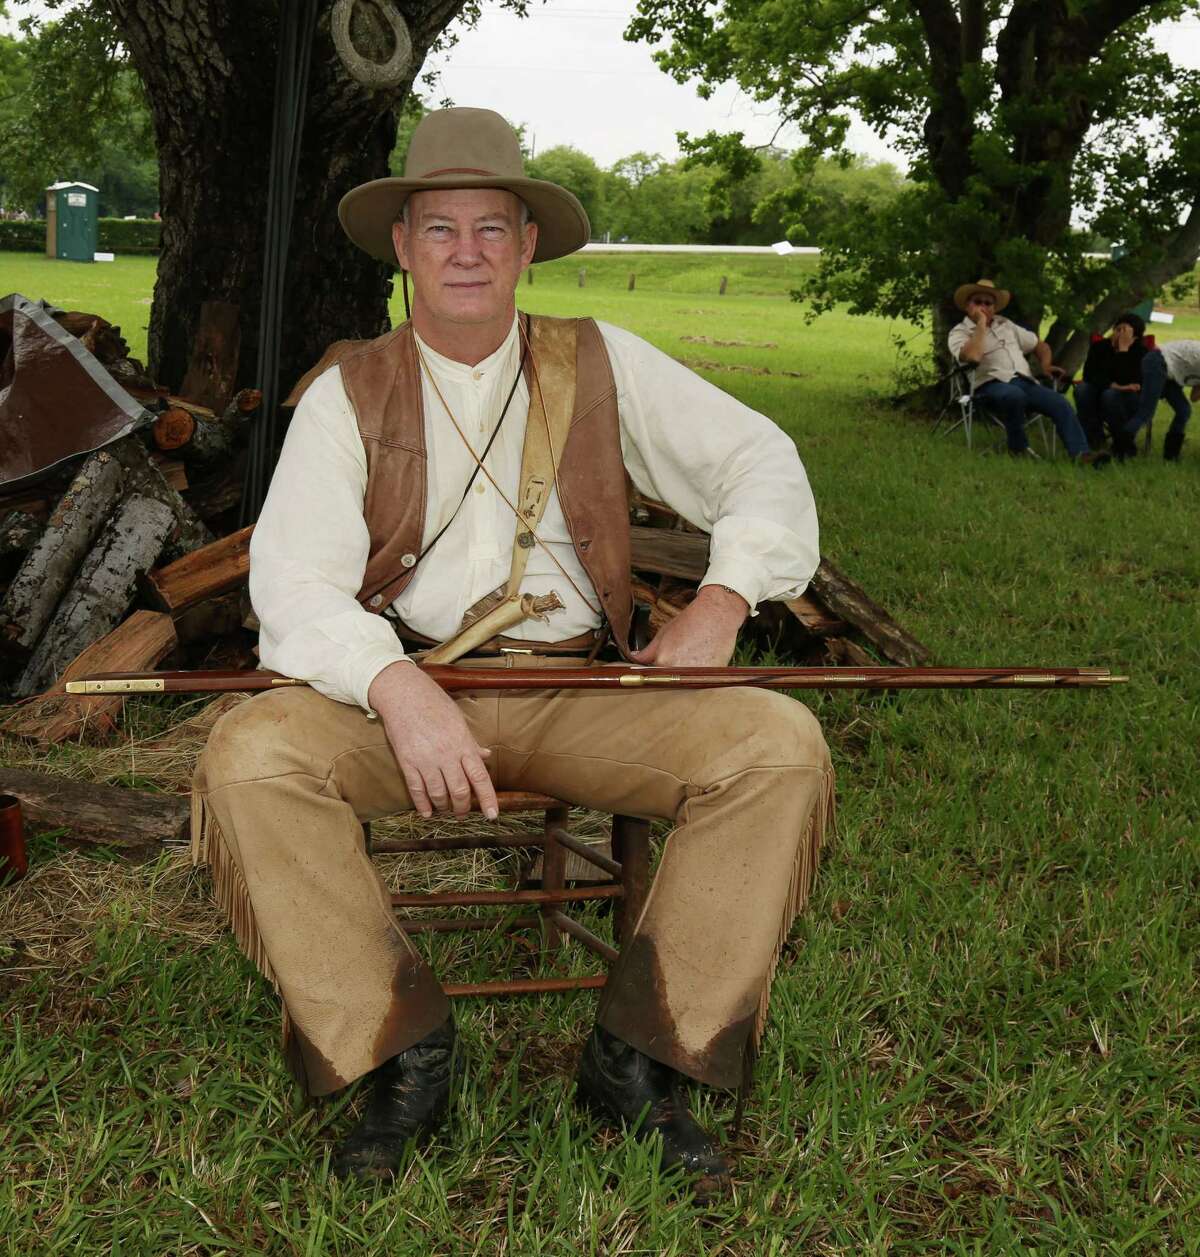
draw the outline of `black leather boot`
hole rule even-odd
[[[701,1198],[723,1193],[730,1188],[730,1164],[719,1152],[715,1143],[693,1118],[680,1092],[682,1078],[676,1071],[650,1058],[596,1025],[583,1049],[576,1080],[576,1099],[599,1117],[625,1123],[639,1140],[651,1139],[656,1133],[662,1137],[662,1168],[680,1167],[695,1178],[692,1189]]]
[[[1168,461],[1178,461],[1185,435],[1181,432],[1168,432],[1164,438],[1163,449],[1163,458]]]
[[[392,1175],[400,1168],[408,1140],[426,1141],[433,1134],[446,1117],[452,1085],[461,1068],[452,1018],[436,1030],[370,1073],[372,1092],[365,1114],[336,1151],[331,1168],[337,1177],[380,1177]]]

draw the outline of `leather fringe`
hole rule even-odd
[[[191,799],[191,859],[194,867],[208,867],[212,879],[214,898],[229,922],[235,938],[244,953],[279,994],[279,986],[257,928],[251,900],[240,869],[229,850],[215,818],[206,806],[203,793],[193,789]],[[287,1013],[284,1005],[284,1032],[286,1040],[289,1030]]]
[[[748,1052],[756,1055],[767,1023],[770,994],[780,958],[795,919],[807,904],[819,865],[821,852],[827,833],[832,834],[836,823],[835,780],[833,769],[829,768],[825,773],[822,789],[796,852],[778,940],[767,974],[760,999]]]

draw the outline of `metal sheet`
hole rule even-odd
[[[65,461],[98,449],[153,421],[153,416],[114,380],[96,357],[55,321],[48,307],[15,293],[0,299],[0,488],[11,490],[37,479]]]

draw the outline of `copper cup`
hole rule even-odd
[[[28,868],[21,803],[19,799],[10,795],[0,795],[0,884],[23,877]]]

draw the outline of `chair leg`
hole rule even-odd
[[[614,858],[622,865],[623,897],[615,901],[614,933],[619,935],[619,942],[622,949],[630,941],[645,904],[650,884],[650,822],[639,818],[614,814],[612,824],[612,846]]]
[[[542,889],[548,891],[562,891],[565,887],[566,850],[553,836],[555,830],[565,828],[568,822],[569,808],[547,808],[545,813],[542,867]],[[562,933],[554,918],[557,905],[543,904],[541,908],[542,934],[543,946],[546,951],[558,950],[562,941]]]

